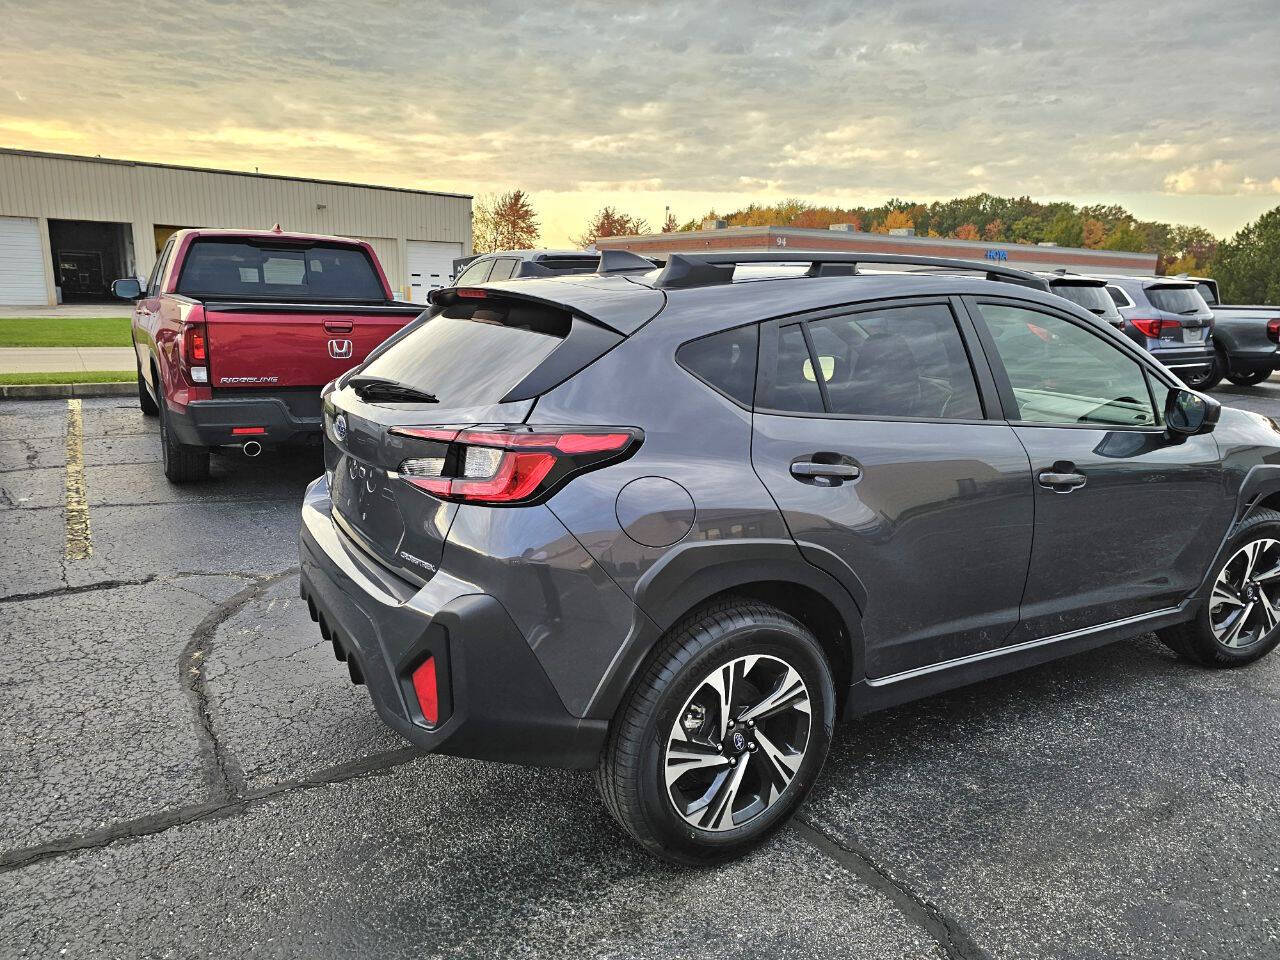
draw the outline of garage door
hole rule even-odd
[[[428,292],[434,288],[447,286],[451,283],[452,261],[462,255],[462,245],[458,243],[415,241],[409,240],[407,244],[407,258],[412,301],[425,304]]]
[[[0,305],[45,305],[48,301],[44,266],[37,220],[32,218],[0,217]]]

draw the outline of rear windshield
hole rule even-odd
[[[1207,311],[1207,305],[1197,290],[1192,287],[1148,287],[1145,292],[1152,305],[1162,311],[1178,314],[1193,314]]]
[[[497,403],[550,355],[569,333],[572,318],[565,312],[517,301],[486,300],[458,303],[416,328],[361,370],[361,375],[388,378],[436,396],[443,406],[452,407]]]
[[[1115,314],[1115,304],[1103,285],[1090,285],[1066,283],[1052,284],[1053,292],[1057,295],[1073,302],[1098,315],[1110,315]]]
[[[284,299],[303,302],[366,301],[386,302],[386,295],[369,256],[360,248],[328,244],[300,247],[249,241],[196,240],[189,248],[177,286],[177,293],[199,298],[222,298],[256,300]]]

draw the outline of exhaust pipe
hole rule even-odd
[[[257,441],[250,440],[244,443],[242,447],[243,452],[247,457],[252,458],[257,457],[262,451],[262,445]]]

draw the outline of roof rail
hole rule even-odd
[[[654,285],[661,289],[701,286],[732,282],[734,265],[743,264],[770,263],[784,264],[809,263],[808,276],[856,275],[858,264],[885,264],[921,266],[981,273],[989,280],[1007,282],[1045,291],[1049,289],[1048,280],[1031,273],[1007,267],[960,259],[876,253],[786,250],[776,253],[769,251],[757,251],[738,253],[670,253],[665,266],[657,277]]]
[[[600,251],[600,258],[596,273],[601,275],[641,270],[646,272],[655,269],[654,262],[630,251],[619,249],[606,249]]]

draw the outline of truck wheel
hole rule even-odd
[[[828,661],[813,634],[794,618],[764,603],[741,598],[703,607],[671,627],[653,659],[634,682],[614,719],[595,781],[607,808],[627,833],[654,856],[687,866],[713,864],[740,854],[783,824],[807,795],[825,760],[834,721],[834,688]]]
[[[141,371],[140,362],[136,360],[138,388],[139,405],[142,412],[145,416],[156,416],[158,413],[158,408],[147,387]]]
[[[1230,667],[1253,663],[1269,653],[1280,641],[1280,561],[1280,513],[1262,508],[1243,523],[1211,574],[1213,586],[1208,601],[1194,620],[1157,631],[1160,638],[1175,652],[1192,661],[1210,667]]]
[[[1272,372],[1268,370],[1258,370],[1247,372],[1230,372],[1226,374],[1227,379],[1232,383],[1241,386],[1251,386],[1256,385],[1268,379]]]
[[[169,417],[167,406],[162,405],[159,418],[163,465],[165,476],[171,483],[180,484],[204,480],[209,477],[209,451],[207,447],[191,446],[179,443],[173,435],[169,425]]]

